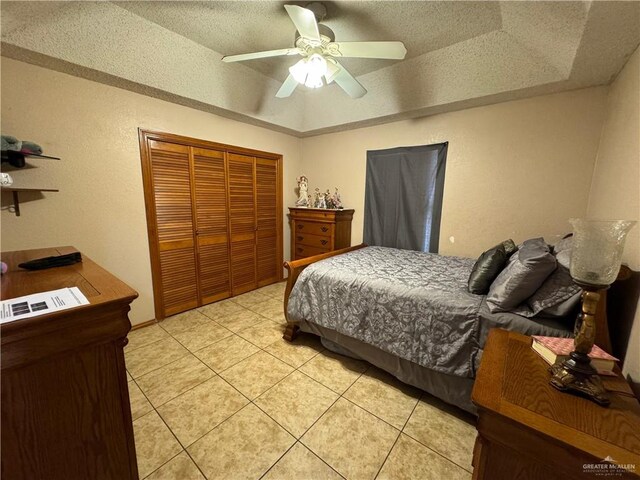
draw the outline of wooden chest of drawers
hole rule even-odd
[[[353,209],[346,210],[336,210],[290,207],[289,217],[291,232],[291,259],[295,260],[351,246],[351,223],[354,211]]]
[[[38,271],[29,271],[18,268],[19,263],[33,259],[76,252],[72,246],[1,253],[10,270],[1,277],[1,295],[6,299],[73,286],[78,287],[91,304],[70,309],[4,323],[0,326],[1,344],[1,475],[2,479],[23,480],[43,479],[52,480],[92,479],[138,480],[138,472],[123,349],[131,326],[127,314],[130,304],[139,294],[85,256],[81,263]]]

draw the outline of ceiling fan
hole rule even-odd
[[[326,14],[325,5],[314,1],[305,8],[295,5],[284,6],[296,28],[295,47],[237,55],[223,56],[222,62],[235,62],[268,57],[300,55],[302,59],[288,69],[290,73],[277,93],[276,97],[283,98],[290,96],[299,84],[312,88],[323,87],[323,79],[328,84],[334,81],[352,98],[359,98],[366,94],[367,90],[338,62],[339,58],[405,59],[406,49],[402,42],[394,41],[335,42],[335,35],[331,29],[320,23]]]

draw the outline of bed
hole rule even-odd
[[[420,388],[445,401],[470,412],[476,412],[470,400],[474,378],[480,362],[485,341],[491,328],[503,328],[529,335],[572,336],[573,319],[530,319],[510,312],[490,313],[483,295],[475,295],[468,292],[467,281],[475,260],[471,259],[388,248],[358,246],[284,263],[289,272],[285,298],[285,315],[288,321],[284,338],[293,342],[298,330],[321,336],[327,348],[368,362],[392,374],[402,381]],[[602,308],[598,320],[598,330],[602,335],[606,330],[606,316]],[[601,337],[597,343],[608,346],[608,338]]]

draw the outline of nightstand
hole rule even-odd
[[[549,383],[548,364],[531,349],[531,337],[494,328],[489,335],[472,394],[472,400],[478,408],[477,438],[473,456],[474,480],[532,479],[549,480],[612,478],[640,478],[640,405],[633,395],[626,381],[621,377],[602,377],[606,388],[611,391],[611,405],[606,409],[586,399],[557,391]],[[612,459],[613,463],[602,462],[604,458]],[[619,468],[625,464],[629,469]]]

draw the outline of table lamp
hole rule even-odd
[[[569,358],[550,367],[551,376],[550,384],[559,390],[583,395],[601,405],[606,406],[610,404],[610,399],[597,372],[592,366],[588,355],[594,344],[596,326],[595,317],[598,302],[600,298],[599,291],[608,288],[615,280],[619,272],[624,244],[628,232],[637,223],[633,221],[597,221],[581,219],[570,219],[573,229],[573,245],[570,266],[571,278],[583,289],[581,311],[576,320],[574,331],[574,349],[570,354]]]

